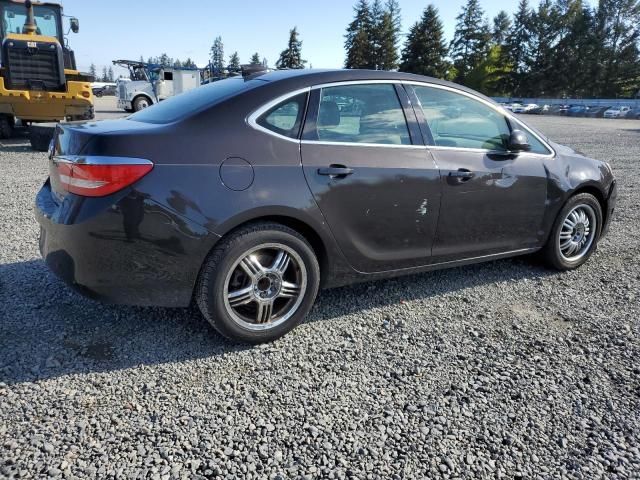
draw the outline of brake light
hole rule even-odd
[[[152,170],[154,164],[149,161],[137,159],[115,159],[108,157],[91,157],[82,159],[85,163],[73,162],[66,159],[58,159],[56,167],[61,188],[71,193],[83,196],[98,197],[109,195],[129,186],[140,179]]]

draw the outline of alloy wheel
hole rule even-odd
[[[225,280],[224,302],[226,311],[235,322],[242,327],[251,330],[265,330],[277,327],[288,320],[297,311],[305,295],[307,283],[307,270],[301,258],[292,248],[280,243],[268,243],[254,247],[241,255],[228,272]]]
[[[558,240],[558,245],[562,256],[566,261],[573,262],[579,260],[587,254],[592,246],[597,229],[597,219],[595,211],[591,206],[585,204],[581,204],[574,207],[567,215],[563,221]]]

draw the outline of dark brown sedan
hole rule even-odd
[[[37,196],[37,214],[41,227],[41,253],[53,271],[84,294],[110,302],[166,306],[188,306],[194,298],[211,324],[226,337],[254,343],[277,339],[303,320],[314,302],[318,288],[492,260],[540,251],[551,267],[571,270],[586,262],[610,223],[617,191],[610,167],[551,141],[480,94],[457,85],[430,78],[390,72],[302,70],[257,74],[220,81],[168,100],[125,119],[59,126],[50,153],[50,176]]]

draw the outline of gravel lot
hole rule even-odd
[[[640,478],[640,179],[640,121],[528,117],[529,121],[553,137],[612,164],[620,185],[619,203],[611,232],[589,263],[579,271],[561,274],[546,270],[530,259],[516,259],[322,292],[309,320],[275,344],[252,348],[229,344],[208,327],[197,311],[106,306],[81,298],[48,273],[37,252],[38,228],[32,213],[33,197],[48,172],[45,154],[29,152],[24,138],[0,143],[0,477],[121,478],[569,478]]]

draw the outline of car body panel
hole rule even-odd
[[[443,192],[436,241],[433,249],[434,261],[450,260],[460,256],[478,256],[533,247],[539,244],[541,238],[542,219],[546,204],[547,188],[547,179],[542,156],[527,154],[514,155],[490,154],[477,151],[437,148],[432,152],[441,171]],[[461,169],[471,172],[474,176],[467,181],[450,175]]]
[[[491,159],[488,153],[438,150],[431,145],[428,127],[416,109],[414,120],[420,122],[420,129],[410,128],[414,145],[405,148],[310,144],[295,138],[286,138],[254,128],[249,120],[254,112],[282,95],[335,82],[414,82],[444,86],[470,95],[499,109],[491,100],[466,88],[443,81],[393,72],[351,71],[282,71],[240,80],[246,88],[231,97],[196,105],[183,117],[167,123],[151,123],[128,119],[58,126],[53,154],[129,157],[151,160],[155,168],[135,184],[106,197],[90,198],[57,192],[49,179],[36,198],[36,214],[42,228],[41,253],[54,272],[86,294],[112,302],[149,305],[188,306],[202,263],[221,238],[248,222],[263,220],[284,222],[307,237],[322,261],[322,286],[332,286],[507,257],[541,248],[563,203],[575,192],[585,188],[599,193],[609,218],[617,193],[609,165],[589,159],[567,148],[551,143],[553,155],[516,154],[511,158]],[[318,169],[333,162],[349,164],[356,172],[345,180],[316,175]],[[448,172],[465,167],[480,173],[464,190],[448,184]],[[231,165],[231,172],[251,177],[240,191],[223,180],[225,165]],[[186,94],[205,96],[214,83]],[[151,112],[181,97],[175,97],[143,111]]]

